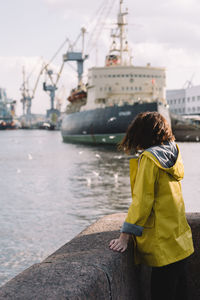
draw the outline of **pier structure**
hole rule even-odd
[[[133,242],[130,240],[127,250],[123,253],[115,252],[110,250],[108,245],[110,240],[119,236],[119,231],[127,214],[122,213],[105,216],[87,228],[73,239],[48,257],[40,263],[34,265],[18,275],[0,288],[0,299],[13,299],[17,300],[28,299],[69,300],[150,300],[150,284],[151,268],[146,266],[138,265],[134,265],[133,256]],[[200,213],[188,213],[187,218],[192,230],[194,243],[195,251],[188,259],[188,278],[189,300],[200,300]]]

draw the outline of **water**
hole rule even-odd
[[[103,215],[119,212],[126,212],[131,201],[129,179],[129,158],[110,149],[68,144],[62,142],[60,132],[40,131],[29,131],[18,130],[14,131],[0,131],[0,205],[1,209],[0,218],[0,284],[2,284],[32,264],[39,262],[71,239],[87,226]],[[200,211],[200,203],[199,199],[200,189],[200,176],[199,163],[200,143],[179,143],[185,166],[185,178],[183,182],[183,191],[187,211]]]

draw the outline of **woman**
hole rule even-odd
[[[169,125],[163,116],[156,112],[145,112],[139,114],[136,118],[130,125],[126,134],[120,145],[120,149],[124,149],[127,154],[133,150],[142,152],[138,157],[130,160],[130,174],[132,197],[132,204],[130,205],[126,219],[122,227],[120,237],[111,241],[109,245],[110,249],[121,252],[126,250],[129,238],[132,235],[135,241],[135,249],[134,254],[136,263],[142,263],[152,267],[151,286],[151,299],[183,300],[187,299],[187,295],[185,265],[186,258],[194,252],[191,231],[186,219],[185,210],[180,181],[183,177],[184,173],[184,169],[179,149],[174,141],[175,139],[172,133]]]

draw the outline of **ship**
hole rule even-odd
[[[176,139],[176,141],[185,142],[199,142],[200,140],[200,118],[198,115],[194,116],[189,115],[189,116],[178,115],[171,112],[170,114],[171,120],[171,125],[173,133]]]
[[[9,129],[16,129],[18,126],[17,122],[14,117],[15,117],[15,111],[16,101],[7,97],[7,94],[5,88],[0,88],[0,130]]]
[[[132,58],[127,39],[125,29],[128,24],[126,18],[129,10],[123,10],[123,0],[120,0],[116,26],[111,32],[111,45],[108,54],[105,59],[105,66],[99,67],[95,66],[88,70],[88,79],[87,84],[83,83],[82,76],[84,60],[89,57],[83,53],[67,52],[63,57],[64,61],[76,60],[78,64],[78,86],[72,90],[68,99],[69,103],[62,121],[61,131],[62,137],[64,142],[70,142],[98,144],[116,144],[120,142],[125,134],[128,126],[138,113],[149,111],[156,111],[162,114],[170,124],[170,118],[168,106],[165,96],[166,76],[164,67],[154,67],[149,63],[144,66],[136,66],[132,64]]]

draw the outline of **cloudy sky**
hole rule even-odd
[[[81,26],[87,27],[86,42],[86,48],[89,52],[90,58],[85,64],[85,81],[87,77],[87,69],[95,64],[99,66],[104,64],[104,58],[110,45],[109,35],[110,30],[116,19],[119,4],[119,0],[14,0],[0,0],[0,9],[1,13],[0,28],[1,45],[0,50],[0,87],[6,88],[8,96],[18,100],[17,113],[21,114],[22,110],[20,102],[20,88],[22,84],[22,69],[24,65],[29,81],[29,87],[33,89],[43,61],[48,63],[66,39],[74,42],[79,34]],[[124,7],[128,7],[129,14],[128,40],[132,49],[134,65],[145,65],[149,62],[154,66],[166,67],[167,81],[167,89],[182,88],[187,81],[192,79],[193,85],[200,85],[200,1],[196,0],[124,0]],[[64,100],[63,107],[66,103],[65,99],[70,90],[76,83],[75,63],[65,64],[59,83],[58,96]],[[42,89],[43,75],[38,85],[32,107],[32,113],[43,113],[50,107],[50,100]],[[69,44],[67,42],[52,62],[51,66],[56,73],[62,64],[62,56],[67,50]],[[80,39],[76,45],[76,50],[81,47]]]

